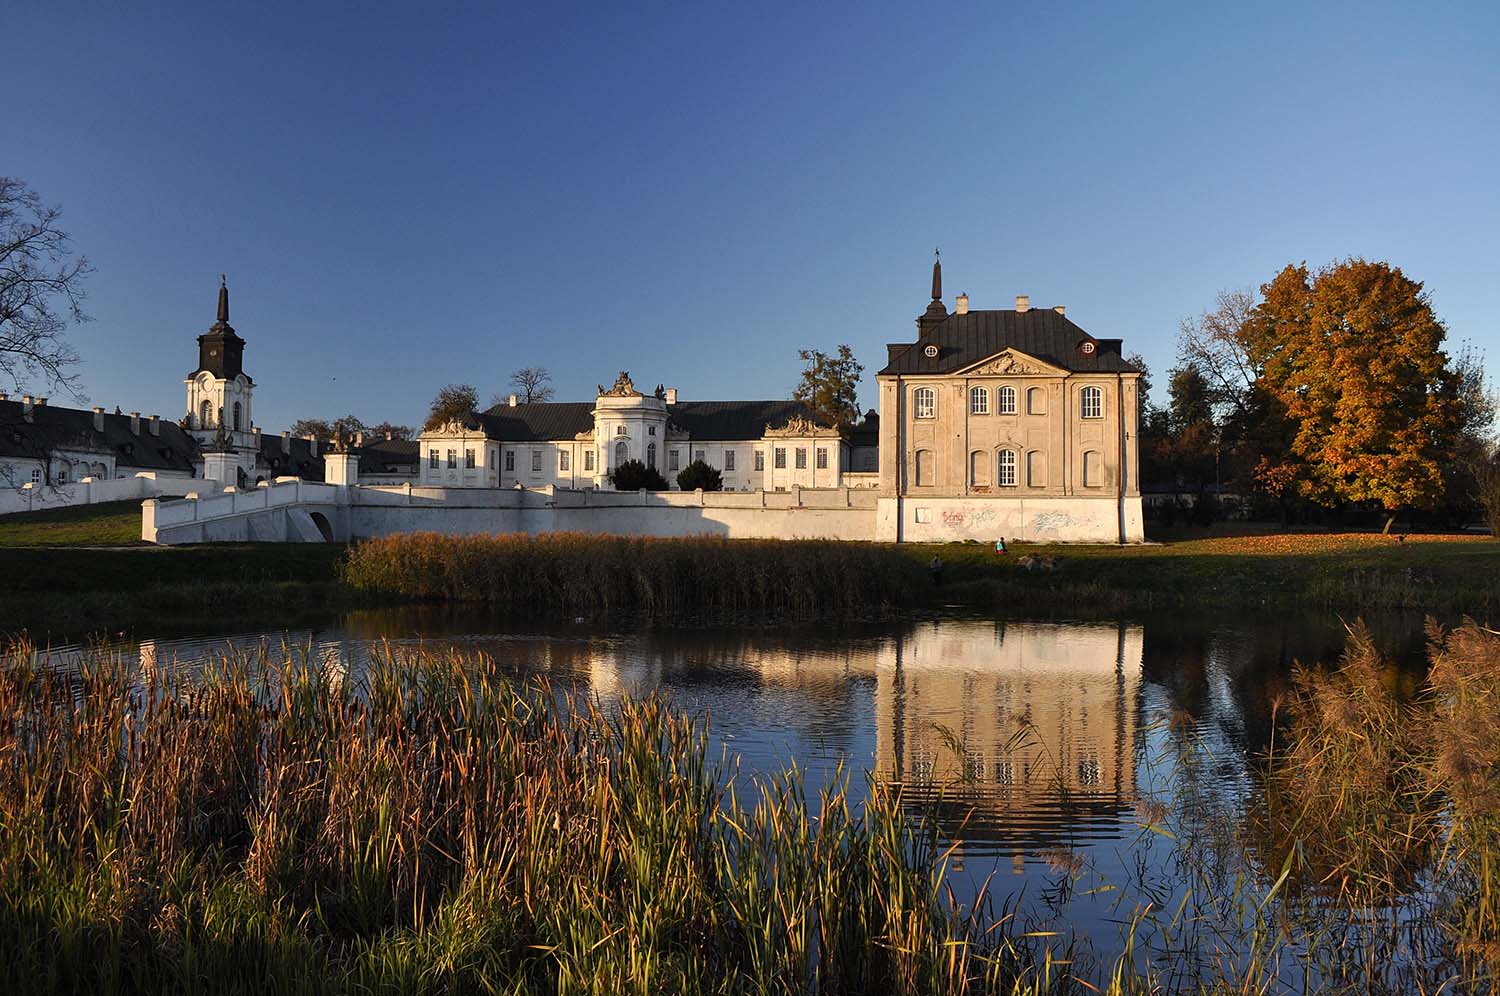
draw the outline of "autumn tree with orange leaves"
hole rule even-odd
[[[1281,406],[1294,429],[1289,451],[1259,472],[1285,486],[1294,480],[1303,497],[1324,504],[1375,501],[1389,513],[1386,530],[1402,507],[1432,508],[1443,496],[1445,467],[1453,460],[1459,415],[1456,379],[1443,348],[1446,330],[1434,313],[1422,284],[1405,276],[1397,266],[1353,258],[1310,272],[1305,264],[1287,267],[1261,289],[1263,299],[1239,331],[1246,355],[1259,374],[1255,383]]]

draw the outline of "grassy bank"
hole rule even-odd
[[[958,604],[990,610],[1091,615],[1178,609],[1288,609],[1349,612],[1392,609],[1488,615],[1500,608],[1500,541],[1487,537],[1451,535],[1409,536],[1405,541],[1370,533],[1290,533],[1198,539],[1139,546],[1015,545],[1002,557],[989,546],[969,544],[900,548],[910,557],[925,564],[936,554],[944,563],[944,599]]]
[[[526,615],[607,617],[661,621],[762,615],[796,619],[867,616],[921,602],[931,585],[920,565],[884,546],[828,541],[767,541],[714,538],[659,539],[566,533],[494,536],[450,536],[419,532],[383,537],[352,547],[342,577],[352,588],[375,595],[489,603]]]
[[[89,505],[69,506],[0,516],[0,549],[37,546],[58,547],[144,545],[141,539],[141,503],[138,499]]]
[[[0,517],[0,630],[77,635],[173,621],[218,620],[226,627],[322,620],[339,610],[421,600],[484,604],[526,618],[693,622],[710,617],[763,618],[873,617],[886,612],[953,606],[987,612],[1086,617],[1178,610],[1418,611],[1489,616],[1500,608],[1500,541],[1478,537],[1414,535],[1403,541],[1372,534],[1282,534],[1223,537],[1130,547],[1014,544],[1004,557],[981,543],[929,546],[801,541],[658,540],[587,535],[446,537],[428,534],[393,536],[353,547],[312,544],[237,544],[160,548],[135,541],[139,513],[133,502]],[[943,561],[942,587],[935,586],[927,568],[934,554]]]

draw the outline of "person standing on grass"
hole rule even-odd
[[[995,551],[997,555],[1005,555],[1007,551],[1005,539],[1003,536],[998,538],[995,543]]]
[[[943,583],[943,573],[944,565],[939,556],[935,554],[929,565],[929,571],[935,588],[941,588]]]

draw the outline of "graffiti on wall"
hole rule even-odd
[[[1076,525],[1086,525],[1086,523],[1078,523],[1070,513],[1060,511],[1038,513],[1034,522],[1034,535],[1036,539],[1046,538],[1049,533],[1063,533]]]
[[[952,528],[977,527],[995,521],[998,514],[994,508],[982,508],[977,510],[959,509],[945,509],[942,513],[942,522],[945,527]]]

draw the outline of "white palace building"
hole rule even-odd
[[[962,540],[1137,542],[1144,538],[1138,472],[1139,371],[1122,358],[1121,340],[1095,337],[1067,318],[1063,307],[1033,308],[1022,295],[1009,310],[975,310],[961,293],[950,312],[942,294],[940,264],[933,265],[931,302],[916,321],[916,339],[889,345],[886,365],[875,375],[880,407],[852,426],[828,426],[796,400],[694,401],[665,386],[642,392],[623,371],[591,401],[519,403],[517,399],[423,432],[416,441],[351,439],[334,443],[262,433],[253,421],[254,382],[243,368],[245,342],[229,323],[228,290],[221,285],[217,320],[198,340],[198,365],[186,378],[186,412],[178,421],[47,406],[44,398],[0,399],[0,513],[72,502],[145,498],[143,537],[155,541],[343,539],[418,529],[454,532],[580,531],[931,542]],[[612,470],[629,460],[657,468],[674,491],[620,493],[610,484]],[[723,492],[676,492],[676,473],[698,459],[721,471]]]

